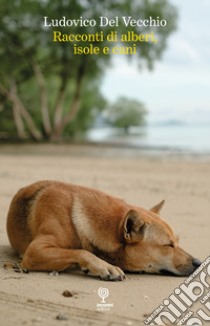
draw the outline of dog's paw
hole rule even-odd
[[[101,280],[110,281],[123,281],[126,277],[124,273],[120,268],[116,266],[110,265],[110,267],[109,267],[102,271],[102,272],[99,276]]]
[[[91,274],[95,276],[98,276],[101,280],[110,281],[123,281],[126,277],[124,273],[119,267],[109,264],[104,261],[100,260],[101,261],[97,261],[97,264],[91,264],[90,262],[86,265],[87,266],[82,268],[82,271],[86,274],[90,273]]]

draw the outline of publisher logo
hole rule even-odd
[[[179,287],[175,289],[173,293],[160,304],[144,322],[147,325],[167,325],[168,323],[178,325],[202,325],[210,322],[210,255],[194,273],[187,278]]]
[[[101,286],[98,290],[98,294],[101,299],[102,299],[101,303],[105,303],[105,297],[106,299],[109,295],[109,290],[107,288],[103,288]]]
[[[108,298],[109,294],[109,290],[106,288],[100,287],[97,292],[99,297],[101,298],[101,302],[96,305],[97,309],[97,310],[102,311],[108,311],[113,307],[113,303],[108,303],[104,300],[107,298]]]

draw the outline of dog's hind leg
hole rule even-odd
[[[44,271],[50,271],[54,270],[58,271],[62,271],[78,264],[82,270],[86,273],[91,272],[89,273],[95,276],[99,276],[102,280],[120,281],[125,279],[125,276],[122,270],[118,267],[110,264],[99,258],[90,252],[82,249],[72,249],[62,248],[56,245],[55,238],[52,242],[52,236],[39,236],[33,240],[27,249],[25,253],[21,264],[22,268],[29,270]]]

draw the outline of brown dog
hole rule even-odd
[[[88,272],[105,280],[123,280],[125,276],[123,271],[155,273],[161,274],[166,273],[186,276],[191,273],[200,265],[200,261],[195,259],[179,247],[177,238],[168,224],[157,215],[163,205],[164,201],[154,207],[149,211],[142,208],[133,206],[100,191],[80,186],[51,181],[41,181],[20,189],[13,199],[8,213],[7,224],[8,237],[14,250],[23,258],[21,266],[25,269],[47,271],[53,270],[62,271],[76,265],[80,266],[84,272]]]

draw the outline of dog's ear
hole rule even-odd
[[[135,210],[130,210],[127,214],[124,221],[123,233],[125,239],[127,243],[130,243],[137,242],[143,239],[145,230],[146,229],[146,225],[140,218]]]
[[[162,200],[162,201],[150,209],[150,211],[154,212],[155,214],[159,214],[161,210],[165,203],[165,200]]]

